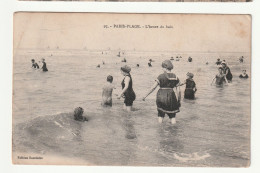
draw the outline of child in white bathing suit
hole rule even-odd
[[[114,85],[112,84],[113,80],[113,78],[110,74],[107,78],[107,82],[103,87],[102,97],[102,101],[101,105],[106,106],[112,106],[112,95],[113,89],[115,89]]]

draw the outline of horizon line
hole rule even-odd
[[[91,51],[117,51],[122,52],[126,51],[139,52],[168,52],[185,53],[250,53],[252,52],[244,51],[235,52],[233,51],[229,52],[227,51],[182,51],[166,50],[157,50],[159,51],[153,50],[147,50],[125,49],[109,49],[111,50],[103,49],[83,49],[85,48],[79,49],[75,48],[69,49],[54,49],[38,48],[14,48],[14,50],[37,50],[54,51],[70,50]]]

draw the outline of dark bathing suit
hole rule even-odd
[[[32,66],[34,68],[35,68],[39,69],[39,65],[37,63],[33,63]]]
[[[46,72],[47,71],[48,71],[47,67],[45,62],[43,62],[42,70]]]
[[[223,69],[225,75],[226,73],[226,77],[228,81],[232,81],[233,76],[231,72],[229,67],[227,66],[224,68]],[[228,71],[228,72],[227,73],[227,71]]]
[[[246,80],[249,76],[246,74],[244,77],[242,74],[238,77],[241,78],[245,78]]]
[[[180,112],[179,110],[180,104],[178,101],[174,91],[173,88],[177,86],[178,83],[179,85],[179,80],[174,73],[164,73],[159,75],[156,81],[157,81],[160,87],[160,88],[157,93],[157,96],[156,101],[158,113],[158,117],[164,117],[166,113],[169,117],[170,118],[174,118],[176,114],[176,113]]]
[[[134,91],[132,87],[133,83],[132,85],[132,79],[130,74],[126,76],[130,77],[129,85],[127,89],[124,94],[125,99],[124,102],[126,106],[132,106],[133,104],[134,99],[135,101],[136,96]],[[125,85],[125,78],[124,78],[121,84],[122,85],[122,89],[124,89]]]
[[[187,99],[194,99],[194,93],[195,93],[194,89],[196,85],[194,81],[189,79],[186,79],[186,86],[184,94],[184,98]]]

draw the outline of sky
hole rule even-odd
[[[85,47],[89,50],[105,50],[109,49],[114,50],[133,50],[158,51],[184,51],[207,52],[250,52],[251,48],[251,15],[213,15],[191,14],[133,14],[99,13],[34,13],[18,12],[14,14],[14,49],[21,49],[25,48],[30,49],[55,49],[59,46],[59,49],[84,49]],[[141,28],[115,28],[114,25],[140,25]],[[172,26],[172,28],[145,28],[145,25],[158,26]],[[110,28],[104,28],[104,24],[112,27]]]

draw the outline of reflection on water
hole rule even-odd
[[[150,95],[144,103],[141,99],[161,72],[161,61],[171,56],[166,54],[162,55],[154,53],[148,55],[131,52],[125,55],[132,70],[133,84],[137,97],[134,103],[134,111],[129,114],[122,110],[124,100],[118,100],[114,96],[112,108],[104,108],[100,106],[102,85],[106,82],[107,75],[112,75],[117,89],[113,93],[118,93],[121,88],[120,83],[123,78],[120,73],[121,59],[112,54],[102,55],[88,52],[71,54],[67,52],[57,54],[53,53],[53,57],[45,58],[50,72],[45,73],[30,69],[30,59],[45,53],[36,51],[31,53],[25,52],[14,57],[13,124],[13,146],[14,152],[27,152],[40,153],[46,157],[50,154],[55,154],[64,157],[70,157],[79,158],[95,165],[144,165],[149,166],[153,165],[166,166],[248,166],[250,157],[249,147],[250,117],[250,79],[241,81],[238,77],[242,69],[250,70],[250,58],[246,57],[246,63],[239,64],[236,56],[230,56],[223,57],[228,63],[233,73],[234,78],[232,83],[227,86],[218,87],[209,85],[217,72],[214,62],[218,56],[213,54],[207,57],[194,54],[192,63],[188,63],[184,56],[180,61],[174,62],[174,71],[183,82],[187,72],[193,72],[195,81],[198,89],[195,100],[182,100],[181,112],[177,114],[177,124],[172,126],[167,116],[162,124],[158,124],[155,100],[156,92]],[[73,121],[72,112],[78,106],[82,106],[89,121],[84,123]],[[147,62],[151,57],[154,61],[152,69],[147,66]],[[101,63],[103,59],[106,63],[97,69],[96,64]],[[138,62],[140,67],[135,67]],[[209,65],[204,64],[208,61]]]

